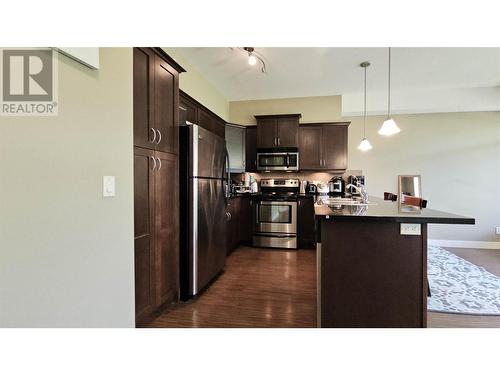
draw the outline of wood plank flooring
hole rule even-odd
[[[315,267],[316,259],[314,250],[287,251],[258,249],[247,247],[240,247],[227,258],[225,271],[197,300],[173,306],[151,323],[150,327],[316,327],[316,284]]]
[[[307,328],[316,327],[316,259],[314,250],[283,251],[240,247],[227,258],[226,270],[200,297],[186,303],[182,303],[172,306],[147,327],[211,327],[215,328],[230,327],[302,327]],[[454,314],[428,313],[428,327],[500,327],[500,317],[463,315]],[[500,250],[447,249],[468,260],[483,267],[489,271],[500,276]]]

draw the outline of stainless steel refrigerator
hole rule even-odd
[[[180,129],[180,148],[181,246],[180,253],[181,299],[186,300],[196,295],[206,287],[224,269],[226,256],[226,236],[227,206],[229,194],[230,176],[227,167],[229,163],[229,158],[224,139],[199,126],[187,122]]]

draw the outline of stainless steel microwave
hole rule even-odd
[[[269,150],[265,149],[258,149],[257,154],[257,171],[299,171],[299,154],[298,149],[294,148],[292,149],[273,149]]]

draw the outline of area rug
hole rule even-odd
[[[442,248],[435,246],[428,246],[428,278],[432,296],[428,298],[428,311],[465,314],[484,315],[500,315],[500,278],[488,272],[482,267],[473,264]]]

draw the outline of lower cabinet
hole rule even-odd
[[[172,154],[135,147],[134,152],[134,199],[135,275],[136,321],[138,325],[148,321],[154,312],[163,306],[178,299],[179,281],[179,243],[178,182],[178,157]]]
[[[310,249],[315,248],[316,244],[315,233],[315,225],[314,202],[312,196],[300,196],[298,203],[298,238],[299,248],[306,249]]]
[[[227,254],[229,254],[236,249],[239,244],[240,240],[240,225],[241,205],[241,201],[240,197],[234,197],[228,200],[228,212],[229,214],[227,223],[226,238]]]
[[[228,212],[230,215],[227,222],[227,239],[226,237],[227,253],[229,254],[237,248],[241,244],[251,244],[252,240],[252,233],[253,229],[252,222],[252,210],[253,202],[251,196],[237,196],[229,199]]]

